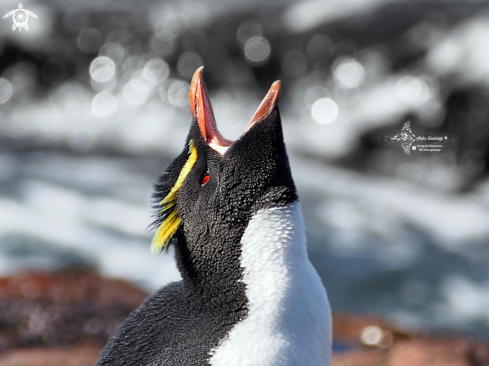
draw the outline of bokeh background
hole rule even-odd
[[[29,270],[54,270],[76,266],[94,268],[106,277],[126,279],[149,291],[180,278],[171,255],[153,256],[150,251],[150,197],[156,177],[182,149],[191,120],[188,103],[189,81],[196,68],[205,65],[204,74],[219,128],[227,138],[237,139],[273,81],[282,80],[281,110],[288,149],[305,216],[310,258],[323,280],[333,308],[354,313],[375,313],[408,329],[430,329],[437,332],[489,336],[489,185],[487,160],[489,156],[489,3],[485,1],[429,0],[189,1],[122,0],[116,1],[30,0],[23,2],[24,8],[35,13],[39,19],[29,18],[29,31],[12,31],[12,17],[0,20],[0,276],[6,276]],[[394,136],[408,120],[415,136],[438,133],[451,135],[453,142],[438,152],[413,151],[408,156],[399,145],[385,143],[385,136]],[[0,15],[17,8],[17,0],[1,0]]]

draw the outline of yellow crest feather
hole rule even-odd
[[[162,207],[159,214],[168,212],[165,218],[158,228],[153,238],[152,245],[151,247],[153,252],[158,252],[162,250],[166,250],[170,240],[177,230],[180,224],[180,218],[175,206],[177,202],[175,202],[177,193],[180,188],[193,167],[197,159],[197,151],[193,143],[193,139],[189,143],[189,157],[182,169],[175,184],[165,198],[158,203]]]

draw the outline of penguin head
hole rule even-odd
[[[210,102],[203,79],[201,66],[195,73],[191,81],[190,100],[192,123],[182,152],[160,177],[155,187],[154,200],[156,210],[154,226],[156,230],[152,245],[153,252],[165,250],[170,244],[174,245],[178,267],[184,278],[195,278],[206,273],[216,273],[222,275],[223,268],[239,266],[240,240],[253,214],[263,209],[289,203],[298,199],[292,178],[284,142],[279,110],[277,105],[280,91],[280,81],[274,82],[240,138],[234,142],[226,139],[218,131]]]

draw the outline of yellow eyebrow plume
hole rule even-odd
[[[176,196],[183,183],[193,167],[197,159],[197,152],[192,139],[189,143],[189,157],[182,169],[175,184],[165,198],[158,203],[162,207],[159,214],[162,214],[169,211],[165,218],[154,235],[151,247],[153,253],[157,253],[162,250],[166,250],[170,240],[177,230],[180,224],[180,218],[176,209]]]

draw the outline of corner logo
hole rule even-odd
[[[27,32],[29,29],[29,27],[27,23],[28,21],[29,15],[37,19],[38,17],[33,12],[23,9],[23,5],[19,2],[18,8],[9,12],[3,16],[3,19],[7,18],[11,16],[13,17],[13,21],[12,30],[14,31],[18,28],[20,33],[23,27]]]

